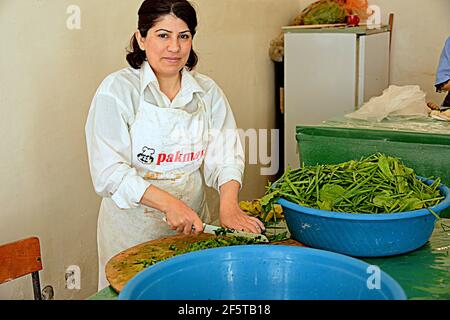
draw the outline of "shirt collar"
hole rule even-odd
[[[197,81],[189,71],[183,67],[182,72],[181,89],[183,93],[193,93],[197,92],[204,93],[204,91]],[[142,94],[149,84],[153,82],[158,82],[157,78],[148,61],[144,61],[142,66],[140,70],[140,93]]]
[[[142,65],[140,69],[140,93],[142,94],[147,86],[152,82],[158,82],[157,78],[149,64],[147,60],[145,60]]]
[[[191,73],[186,69],[188,68],[183,68],[182,70],[181,89],[182,91],[192,93],[198,92],[203,93],[205,92]]]

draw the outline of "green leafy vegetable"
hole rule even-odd
[[[262,209],[266,210],[282,198],[300,205],[330,211],[352,213],[395,213],[432,207],[437,204],[444,198],[437,189],[441,183],[440,178],[436,178],[432,185],[427,185],[416,177],[413,169],[405,166],[399,158],[378,153],[358,160],[352,160],[342,163],[311,166],[303,166],[293,170],[288,168],[281,178],[269,185],[265,194],[261,199]]]

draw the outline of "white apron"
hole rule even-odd
[[[208,133],[209,119],[203,99],[195,92],[194,97],[197,107],[192,113],[180,109],[170,108],[161,108],[146,101],[142,93],[140,99],[140,103],[134,123],[130,126],[130,133],[132,144],[132,166],[137,170],[138,174],[159,188],[163,189],[184,202],[197,213],[203,222],[210,222],[210,216],[207,208],[202,176],[199,170],[204,158],[208,141]],[[163,219],[165,215],[158,210],[142,205],[134,209],[121,209],[109,198],[103,198],[99,214],[97,232],[97,238],[99,262],[99,290],[109,285],[105,273],[106,263],[115,255],[124,250],[141,243],[178,233],[170,229]]]

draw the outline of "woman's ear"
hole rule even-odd
[[[135,32],[135,37],[139,46],[142,51],[145,51],[144,42],[145,38],[142,37],[139,30]]]

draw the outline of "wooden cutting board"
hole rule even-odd
[[[147,260],[154,259],[159,260],[170,257],[174,255],[174,250],[169,249],[173,246],[181,250],[185,249],[191,244],[198,241],[214,238],[216,235],[202,233],[197,236],[189,235],[177,235],[150,241],[138,245],[130,248],[118,254],[109,260],[105,268],[107,279],[114,290],[119,293],[130,279],[145,268],[139,260]],[[292,239],[270,243],[274,245],[284,245],[303,246],[302,244]]]

